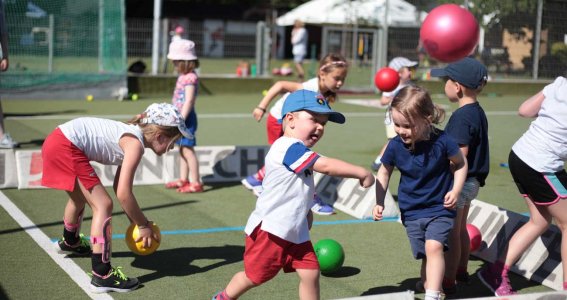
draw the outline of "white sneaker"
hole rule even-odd
[[[8,133],[5,133],[2,139],[0,139],[0,148],[6,149],[10,149],[14,148],[18,145],[11,137]]]
[[[255,196],[257,197],[261,196],[260,195],[263,191],[263,187],[264,186],[261,185],[253,187],[252,191]]]

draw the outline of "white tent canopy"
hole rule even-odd
[[[386,6],[390,7],[387,13],[388,22],[387,25],[394,27],[419,27],[421,17],[415,6],[403,0],[312,0],[301,5],[278,18],[276,22],[278,26],[291,26],[297,19],[308,24],[352,24],[377,26],[384,25],[384,18],[386,14]]]

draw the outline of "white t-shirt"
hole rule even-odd
[[[567,79],[563,77],[558,77],[553,83],[546,86],[543,91],[545,98],[538,113],[538,117],[532,122],[529,128],[512,147],[512,149],[522,161],[538,172],[558,172],[564,168],[564,164],[567,159]]]
[[[277,236],[292,243],[299,244],[309,240],[309,231],[307,217],[315,191],[312,166],[320,156],[305,146],[301,140],[283,136],[274,142],[265,158],[265,167],[266,173],[263,183],[264,190],[257,200],[255,209],[250,216],[245,228],[246,234],[250,235],[257,226],[262,222],[261,229]]]
[[[125,154],[119,145],[119,139],[125,134],[130,134],[137,137],[143,147],[143,135],[140,128],[137,125],[127,124],[117,121],[105,119],[89,117],[84,117],[71,120],[58,126],[63,134],[92,161],[95,161],[107,165],[121,165]]]
[[[282,97],[276,101],[272,107],[271,106],[270,113],[271,115],[278,120],[282,118],[282,111],[285,100],[290,93],[289,92],[285,94]],[[315,92],[319,92],[319,87],[318,83],[319,79],[316,77],[302,83],[302,89],[311,91]]]

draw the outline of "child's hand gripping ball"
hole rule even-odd
[[[400,81],[400,77],[398,72],[392,68],[384,67],[377,71],[374,78],[374,82],[376,87],[383,92],[389,92],[395,90],[398,85]]]
[[[153,239],[149,248],[145,248],[142,240],[135,242],[139,237],[139,231],[138,226],[133,223],[131,223],[126,232],[125,237],[125,241],[129,249],[136,254],[144,256],[149,255],[155,252],[158,248],[160,244],[157,240]],[[159,240],[161,241],[161,235],[159,227],[155,223],[151,222],[151,227],[154,234],[157,234]]]

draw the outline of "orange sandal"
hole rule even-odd
[[[203,186],[203,184],[199,183],[191,183],[187,182],[182,186],[177,189],[177,192],[184,193],[199,193],[204,191]]]
[[[165,187],[168,189],[172,189],[176,188],[176,189],[181,187],[188,183],[188,181],[187,180],[177,179],[179,180],[169,182],[165,184]]]

